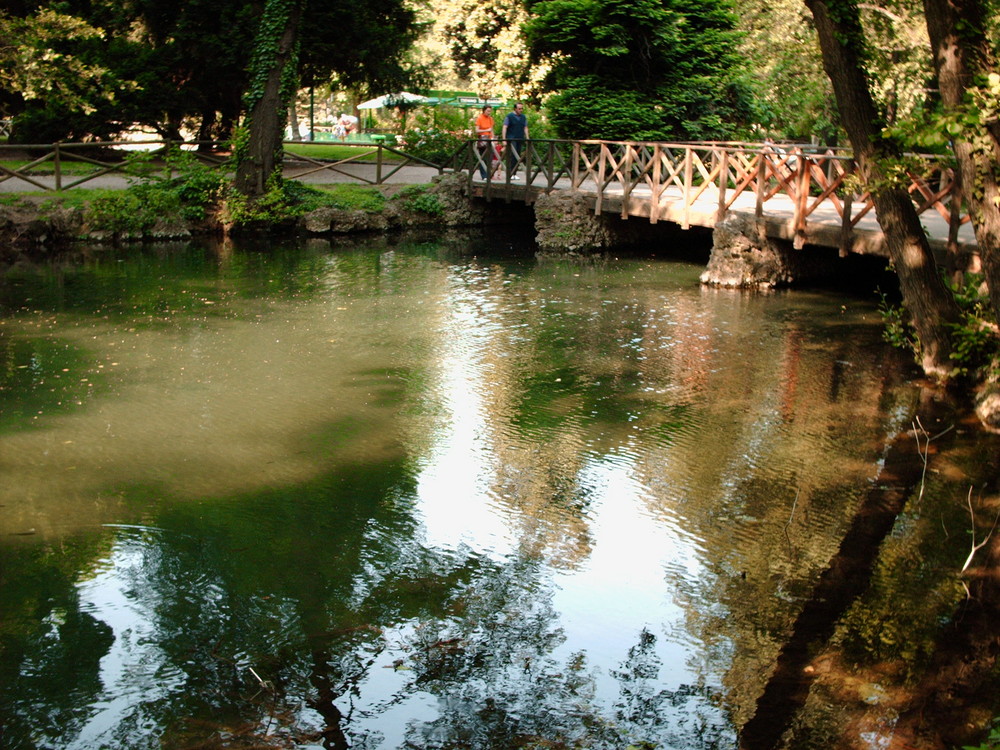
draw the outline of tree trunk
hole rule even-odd
[[[207,152],[212,150],[212,145],[211,141],[214,141],[214,130],[217,119],[217,111],[213,108],[205,108],[202,112],[202,114],[197,138],[199,142],[197,149],[201,152]]]
[[[949,114],[959,114],[969,104],[966,91],[975,86],[975,77],[994,71],[995,63],[986,32],[986,9],[981,0],[924,0],[925,15],[942,102]],[[989,288],[991,306],[996,320],[1000,324],[1000,182],[1000,128],[991,128],[988,122],[982,132],[967,126],[953,139],[953,148],[958,161],[963,192],[974,224],[983,271]]]
[[[297,64],[297,36],[304,0],[267,0],[255,48],[248,94],[247,141],[238,148],[235,187],[242,193],[252,198],[264,195],[269,178],[281,168],[283,135],[286,119],[286,111]]]
[[[884,160],[900,156],[880,135],[883,121],[874,104],[861,54],[863,39],[858,11],[854,0],[804,0],[813,16],[819,38],[824,66],[833,86],[841,121],[849,137],[861,177],[871,192],[879,224],[884,234],[891,259],[900,282],[904,304],[910,313],[920,348],[921,364],[926,374],[938,379],[947,379],[952,369],[949,356],[951,349],[949,325],[959,321],[960,313],[956,302],[944,283],[906,188],[890,182]]]

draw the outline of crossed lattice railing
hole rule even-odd
[[[486,196],[500,194],[510,198],[514,189],[540,190],[567,189],[595,194],[595,213],[601,213],[609,203],[619,206],[623,217],[646,214],[655,224],[670,206],[674,218],[680,206],[680,223],[687,228],[692,210],[707,203],[715,206],[716,220],[735,207],[745,207],[749,196],[758,218],[779,204],[790,214],[795,244],[804,244],[811,223],[821,211],[827,216],[832,207],[839,219],[843,244],[847,245],[855,228],[874,208],[870,193],[859,186],[851,153],[845,149],[761,143],[670,143],[587,140],[581,141],[529,140],[516,151],[511,144],[499,140],[490,152],[471,143],[453,162],[455,169],[468,169],[470,182],[482,174]],[[954,169],[936,156],[909,156],[906,171],[917,214],[936,211],[948,225],[948,242],[956,241],[959,227],[970,220],[957,195]]]

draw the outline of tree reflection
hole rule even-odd
[[[74,584],[79,569],[91,567],[87,560],[101,552],[95,544],[70,541],[57,545],[32,545],[25,543],[0,544],[0,745],[7,747],[34,747],[37,742],[57,737],[45,730],[52,727],[72,730],[86,720],[88,707],[100,693],[99,662],[109,646],[111,635],[108,626],[80,608],[79,596]],[[41,710],[46,718],[46,722],[37,723],[34,716],[21,710],[25,706]]]

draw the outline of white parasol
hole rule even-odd
[[[357,109],[377,109],[387,107],[396,107],[401,105],[425,103],[429,100],[427,97],[403,91],[385,95],[368,100],[357,105]]]

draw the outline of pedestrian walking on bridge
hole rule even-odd
[[[505,117],[502,127],[502,138],[506,144],[508,152],[508,171],[511,179],[515,178],[516,173],[525,141],[529,138],[529,131],[526,116],[523,111],[523,104],[519,102],[514,105],[514,110]]]
[[[485,179],[492,170],[493,150],[492,142],[495,135],[494,130],[495,125],[491,105],[485,105],[475,120],[475,129],[477,141],[477,148],[479,155],[479,169],[481,177]]]

